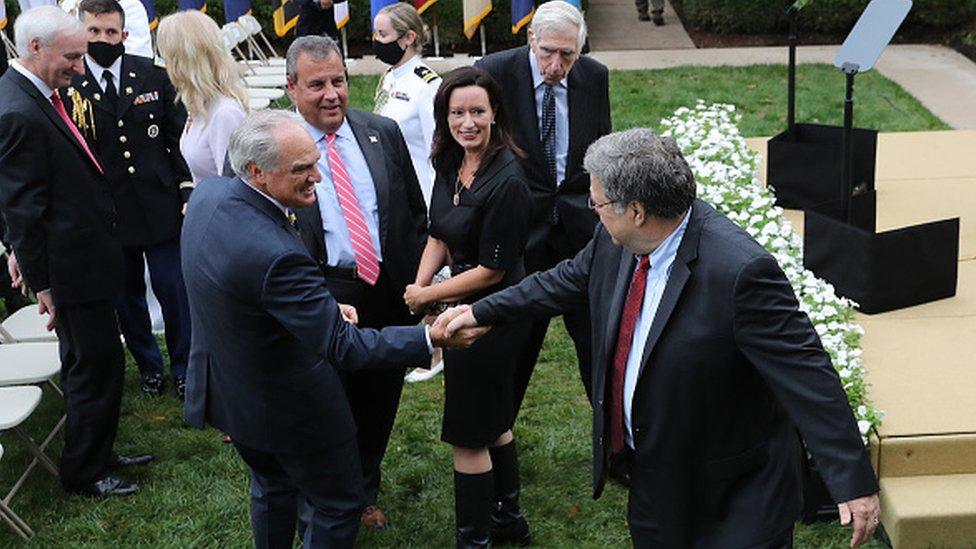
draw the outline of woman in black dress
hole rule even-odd
[[[470,302],[518,282],[524,275],[522,256],[527,232],[529,195],[517,156],[520,152],[511,140],[508,123],[502,110],[499,86],[485,71],[465,66],[445,76],[434,101],[435,129],[431,157],[436,174],[432,193],[429,236],[414,285],[406,287],[405,300],[412,311],[419,312],[439,303]],[[529,542],[529,530],[518,503],[519,483],[517,456],[513,435],[513,372],[528,331],[523,323],[496,327],[468,349],[445,351],[445,404],[441,439],[454,447],[455,506],[457,547],[486,547],[492,542]],[[451,266],[452,278],[431,286],[431,277],[445,265]]]

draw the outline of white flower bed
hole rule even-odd
[[[836,294],[832,285],[803,268],[803,241],[793,230],[791,224],[783,215],[783,209],[775,205],[773,190],[762,186],[758,178],[759,156],[748,148],[736,124],[739,118],[733,105],[719,104],[706,105],[702,100],[693,108],[679,108],[671,117],[661,121],[661,132],[676,139],[696,177],[698,196],[744,228],[776,258],[794,288],[801,309],[808,314],[816,329],[839,374],[863,438],[867,442],[867,434],[881,424],[883,412],[873,408],[868,400],[861,357],[860,340],[863,330],[854,320],[855,303]]]

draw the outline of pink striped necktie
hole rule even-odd
[[[67,114],[65,107],[57,91],[54,91],[51,96],[50,99],[54,108],[88,156],[95,165],[99,172],[105,174],[98,161],[90,149],[85,139]]]
[[[327,157],[338,199],[348,230],[355,257],[357,274],[359,278],[371,286],[376,284],[380,271],[379,264],[374,246],[357,197],[343,162],[335,144],[336,134],[328,134],[326,138],[327,142]]]

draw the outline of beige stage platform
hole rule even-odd
[[[887,414],[872,448],[882,487],[883,522],[896,549],[923,547],[976,547],[976,132],[968,131],[884,133],[879,136],[876,175],[879,232],[950,217],[960,217],[960,259],[957,295],[953,298],[877,315],[858,315],[866,334],[862,340],[871,400]],[[803,233],[803,214],[797,210],[786,212],[797,231]],[[749,146],[765,155],[765,139],[749,139]],[[765,165],[761,166],[761,177],[765,178]]]

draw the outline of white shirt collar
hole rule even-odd
[[[19,60],[12,59],[9,66],[27,78],[40,92],[43,96],[49,100],[54,91],[47,84],[28,69],[21,64]]]
[[[530,46],[529,48],[529,56],[530,68],[533,79],[533,89],[538,89],[538,87],[544,83],[544,81],[539,69],[538,60]],[[565,77],[557,84],[563,87],[568,88],[567,78]]]
[[[104,87],[104,72],[107,71],[111,73],[114,79],[114,83],[117,90],[121,89],[121,72],[122,56],[120,56],[108,67],[103,67],[96,62],[87,54],[85,54],[86,64],[87,69],[91,72],[93,78],[99,85]]]
[[[399,67],[392,68],[391,71],[395,77],[399,78],[413,71],[417,65],[421,64],[422,58],[421,54],[416,54]]]
[[[288,209],[279,202],[276,199],[265,193],[249,182],[241,178],[244,183],[263,197],[271,202],[276,207],[285,215],[286,219],[288,218]]]
[[[649,260],[652,268],[665,266],[669,265],[671,261],[676,255],[690,219],[691,212],[690,208],[684,215],[682,221],[649,256]]]
[[[352,131],[348,123],[348,118],[344,117],[343,122],[339,129],[336,131],[336,135],[344,139],[350,139],[355,140],[355,136]],[[304,121],[307,130],[310,134],[315,142],[317,143],[322,140],[326,135],[326,133],[313,126],[306,121]]]

